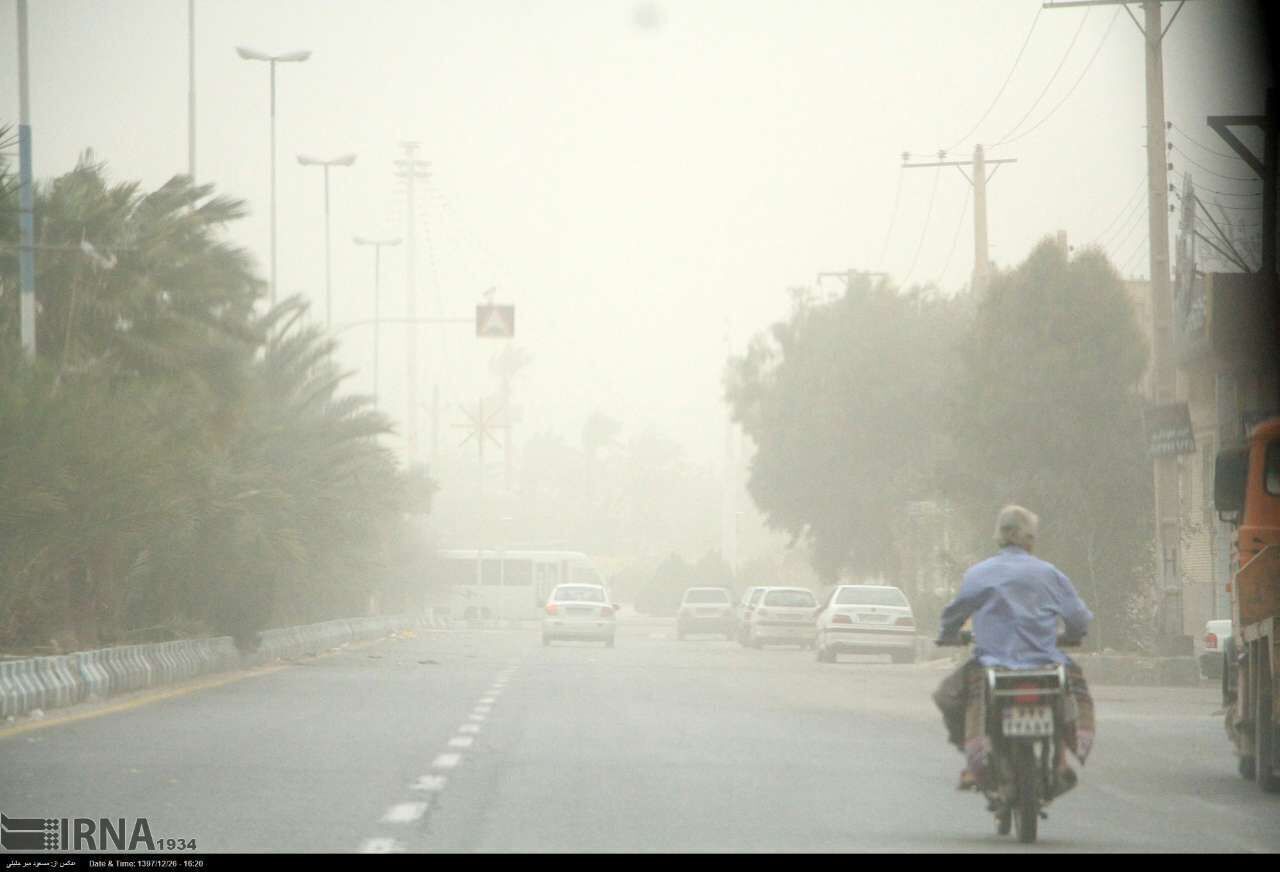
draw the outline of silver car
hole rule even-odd
[[[614,647],[616,621],[615,616],[616,609],[603,586],[584,584],[562,584],[553,589],[544,610],[542,621],[542,642],[545,647],[553,640],[589,640],[604,641],[607,647]]]
[[[889,654],[895,663],[914,663],[916,646],[916,628],[910,604],[904,594],[896,587],[865,585],[843,585],[835,588],[817,618],[817,659],[822,662],[835,662],[840,653]]]
[[[765,643],[797,644],[804,648],[812,647],[815,639],[814,617],[818,607],[818,603],[812,592],[806,588],[770,587],[763,590],[747,621],[746,645],[760,649]]]
[[[689,634],[715,634],[724,635],[726,639],[732,639],[737,631],[730,590],[718,587],[695,587],[685,591],[677,617],[677,640],[684,640]]]

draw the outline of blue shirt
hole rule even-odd
[[[1035,557],[1022,548],[1010,546],[970,568],[965,574],[960,591],[942,613],[941,628],[943,637],[956,635],[967,618],[973,617],[974,653],[983,665],[1011,668],[1027,668],[1067,662],[1067,658],[1057,647],[1058,619],[1062,619],[1069,634],[1082,637],[1093,617],[1065,575],[1051,564]]]

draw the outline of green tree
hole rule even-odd
[[[1037,549],[1070,577],[1100,619],[1093,635],[1112,647],[1133,639],[1135,627],[1129,626],[1130,603],[1141,594],[1151,568],[1152,479],[1143,438],[1141,380],[1148,360],[1146,344],[1120,276],[1099,250],[1088,250],[1071,259],[1059,245],[1046,238],[1015,270],[995,276],[979,305],[952,382],[951,425],[955,438],[955,456],[942,483],[973,525],[973,554],[990,553],[990,526],[1002,504],[1019,503],[1040,514],[1042,527]]]
[[[959,327],[958,304],[918,290],[904,295],[886,283],[874,285],[863,279],[837,298],[818,301],[803,289],[795,292],[791,317],[753,340],[745,355],[729,361],[725,393],[734,418],[756,444],[747,489],[771,526],[811,545],[813,565],[825,582],[835,582],[843,570],[894,578],[897,564],[892,518],[905,502],[929,493],[948,360]]]
[[[29,362],[19,348],[15,259],[6,222],[0,252],[0,542],[0,646],[94,646],[161,630],[173,634],[229,632],[246,644],[265,626],[365,613],[371,603],[411,608],[415,596],[402,571],[409,515],[428,510],[434,485],[419,472],[403,472],[379,441],[391,428],[367,397],[344,394],[333,341],[304,323],[305,306],[292,299],[261,315],[254,310],[263,287],[246,253],[226,243],[222,225],[244,215],[244,206],[177,177],[151,193],[134,184],[109,184],[103,167],[86,156],[70,173],[38,186],[38,358]],[[11,172],[0,157],[0,212],[16,214]]]

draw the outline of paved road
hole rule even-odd
[[[928,694],[942,675],[941,664],[893,665],[865,661],[822,664],[797,649],[748,650],[720,640],[675,642],[669,628],[630,624],[613,650],[582,643],[540,647],[535,631],[436,631],[336,654],[98,716],[0,736],[0,808],[13,817],[147,817],[155,836],[196,838],[199,851],[596,851],[657,852],[684,851],[1280,851],[1280,800],[1237,778],[1221,726],[1215,689],[1097,688],[1100,739],[1078,789],[1055,805],[1034,847],[996,836],[980,799],[952,789],[962,758],[946,745]]]

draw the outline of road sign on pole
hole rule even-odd
[[[509,339],[514,337],[514,305],[505,305],[480,304],[476,306],[476,337],[481,338],[500,338]]]

